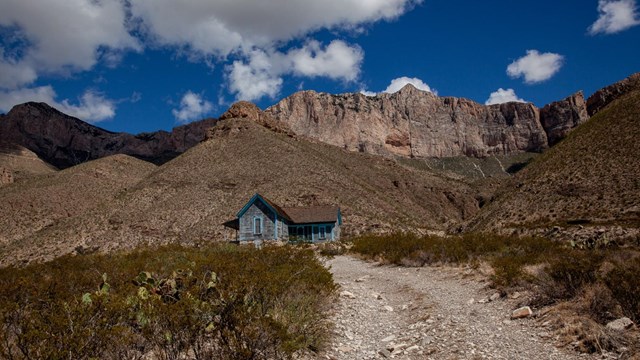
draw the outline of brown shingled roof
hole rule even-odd
[[[299,224],[306,223],[317,223],[336,222],[338,219],[338,211],[340,209],[336,206],[311,206],[309,207],[287,207],[281,208],[286,214],[292,222]]]

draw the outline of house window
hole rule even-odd
[[[326,231],[324,226],[320,226],[319,229],[319,239],[326,239]]]
[[[262,219],[261,217],[257,217],[255,218],[254,219],[254,235],[258,235],[262,234],[263,227],[262,223]]]

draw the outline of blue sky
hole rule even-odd
[[[169,0],[1,0],[0,5],[0,111],[7,112],[13,105],[28,101],[44,101],[69,114],[113,131],[142,132],[170,128],[206,117],[217,117],[235,101],[246,98],[264,108],[301,89],[337,93],[361,91],[372,96],[380,92],[393,92],[408,82],[442,96],[466,97],[481,103],[528,101],[541,106],[583,89],[586,95],[640,70],[640,14],[636,0],[493,1],[447,0],[341,0],[305,1],[283,0],[260,1],[194,0],[180,2]]]

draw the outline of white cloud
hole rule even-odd
[[[435,95],[437,95],[437,90],[433,89],[421,79],[414,77],[409,77],[403,76],[392,80],[385,90],[380,93],[387,93],[391,94],[397,92],[405,86],[409,84],[420,90],[433,93]],[[361,89],[360,93],[366,96],[375,96],[379,94],[375,92],[369,91],[365,89]]]
[[[64,73],[87,70],[93,67],[97,62],[102,49],[117,50],[141,49],[139,42],[129,34],[125,24],[125,9],[121,0],[103,0],[99,1],[81,0],[53,0],[45,1],[3,0],[0,4],[0,25],[13,31],[15,36],[22,40],[23,52],[20,58],[13,58],[5,53],[0,54],[0,87],[10,89],[29,84],[43,73]],[[5,74],[12,74],[8,78]]]
[[[563,64],[564,58],[563,56],[555,53],[540,53],[536,50],[527,50],[527,55],[520,58],[510,64],[507,68],[507,74],[513,78],[524,77],[525,83],[532,84],[542,82],[548,80],[559,71]]]
[[[172,112],[175,118],[180,122],[184,123],[201,118],[208,113],[212,111],[213,107],[211,103],[192,91],[187,91],[181,100],[179,109],[173,109]]]
[[[400,77],[392,80],[388,87],[382,92],[387,93],[394,93],[398,91],[408,84],[412,85],[416,88],[423,91],[431,92],[437,95],[437,91],[431,89],[429,85],[428,85],[419,78]]]
[[[640,24],[640,16],[637,10],[637,5],[635,0],[599,0],[598,7],[599,17],[588,29],[590,34],[593,35],[600,33],[608,34],[612,34],[620,32],[632,27]]]
[[[361,63],[364,56],[362,50],[357,46],[351,46],[340,40],[334,40],[323,49],[318,41],[313,40],[308,42],[301,48],[291,49],[285,53],[277,51],[254,50],[247,54],[248,62],[237,60],[227,68],[227,76],[230,92],[235,93],[238,100],[254,100],[266,96],[273,98],[279,93],[283,82],[282,76],[289,74],[300,76],[314,77],[321,76],[337,80],[354,81],[359,76]]]
[[[359,75],[360,69],[360,65],[365,55],[359,46],[350,46],[342,41],[334,40],[323,50],[318,41],[311,41],[300,49],[290,51],[287,56],[292,63],[295,74],[313,77],[320,76],[328,77],[332,79],[340,79],[348,81],[354,81]]]
[[[319,29],[352,29],[382,20],[393,20],[423,0],[325,0],[321,2],[313,1],[285,0],[256,1],[252,0],[194,0],[187,2],[178,2],[171,0],[131,0],[131,10],[134,17],[141,19],[146,33],[152,40],[161,45],[187,47],[194,51],[221,56],[226,56],[239,50],[245,50],[257,47],[264,49],[277,43],[286,42],[294,38],[299,38]]]
[[[378,93],[370,91],[368,91],[363,89],[359,91],[362,94],[369,97],[373,97],[378,95]]]
[[[500,104],[510,102],[519,102],[526,103],[527,101],[518,97],[513,89],[506,89],[500,88],[496,91],[491,93],[488,100],[484,103],[487,105]]]
[[[57,96],[54,90],[51,86],[40,86],[42,87],[25,88],[14,90],[0,90],[0,110],[5,111],[9,111],[14,105],[32,101],[35,102],[44,102],[64,113],[78,118],[85,121],[94,123],[115,117],[115,105],[113,101],[104,97],[100,94],[90,90],[85,91],[79,99],[77,104],[72,104],[67,98],[59,102],[56,100]]]

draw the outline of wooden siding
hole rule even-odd
[[[265,240],[271,240],[275,239],[275,230],[276,214],[260,200],[256,200],[246,211],[239,220],[239,240],[242,241]],[[257,217],[262,218],[262,233],[258,235],[254,234],[254,219]],[[282,219],[278,219],[279,224]]]

